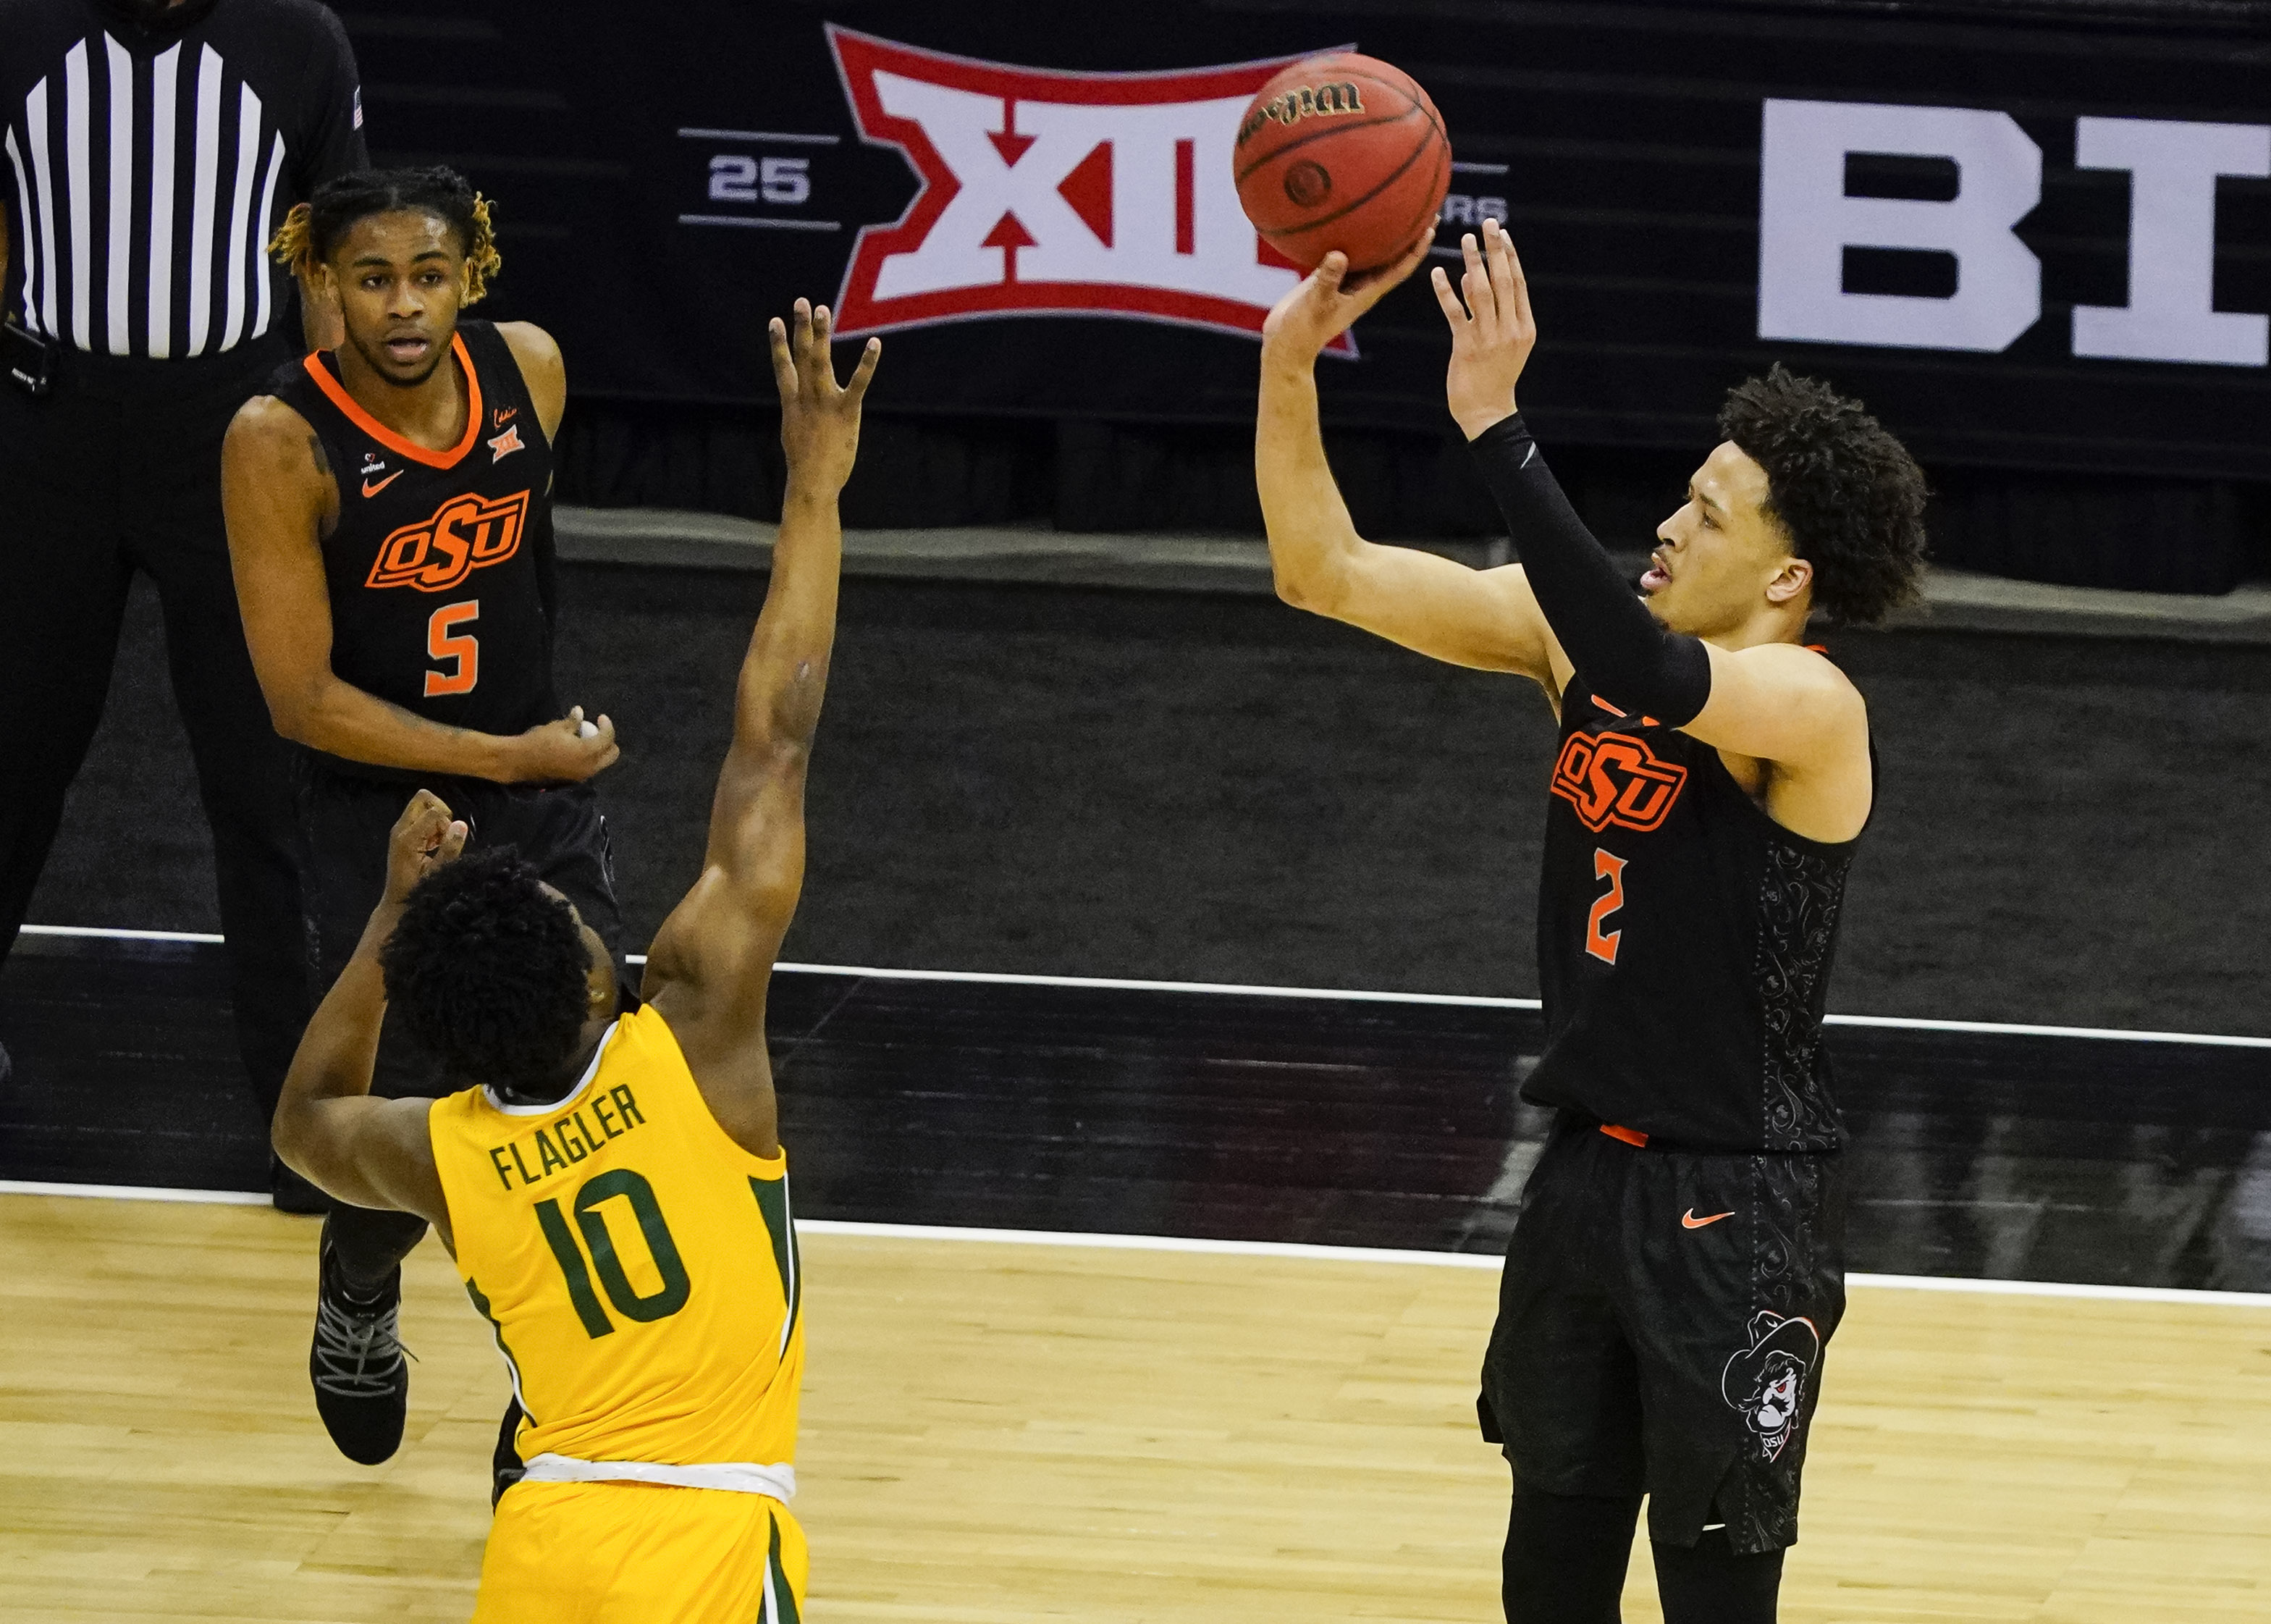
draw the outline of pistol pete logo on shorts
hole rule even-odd
[[[1582,823],[1597,833],[1612,825],[1641,832],[1651,831],[1661,825],[1677,801],[1687,777],[1685,767],[1658,760],[1643,739],[1613,732],[1593,734],[1579,732],[1569,736],[1557,759],[1551,786],[1553,794],[1569,802]]]
[[[1801,1316],[1787,1318],[1762,1309],[1750,1320],[1751,1346],[1731,1356],[1723,1374],[1722,1390],[1725,1402],[1743,1414],[1746,1423],[1759,1441],[1761,1459],[1776,1460],[1796,1433],[1805,1396],[1805,1384],[1820,1356],[1820,1338],[1812,1321]]]
[[[971,317],[1022,315],[1116,316],[1165,321],[1252,336],[1300,274],[1262,242],[1236,196],[1232,157],[1240,123],[1253,94],[1296,56],[1182,71],[1065,73],[955,56],[890,41],[830,24],[825,31],[862,140],[899,149],[921,185],[899,220],[862,227],[836,303],[838,337]],[[1353,357],[1355,343],[1344,332],[1327,352]]]
[[[373,588],[407,586],[427,592],[444,592],[462,583],[473,570],[503,562],[516,553],[525,525],[530,492],[525,490],[493,501],[470,493],[445,501],[430,518],[395,530],[383,542],[365,585]]]

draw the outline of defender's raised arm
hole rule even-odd
[[[861,402],[880,356],[880,340],[870,339],[847,384],[838,386],[830,355],[830,312],[799,300],[790,324],[775,319],[769,329],[789,476],[767,595],[740,672],[732,741],[715,792],[703,875],[657,933],[645,975],[644,995],[668,1019],[715,1112],[745,1146],[771,1142],[773,1106],[763,1031],[764,995],[774,957],[800,895],[804,863],[803,796],[807,764],[824,694],[834,633],[842,541],[837,500],[856,457]]]

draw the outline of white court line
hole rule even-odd
[[[221,935],[214,934],[103,927],[85,927],[26,924],[19,927],[20,934],[30,935],[160,941],[220,944],[226,940]]]
[[[1337,1263],[1406,1264],[1487,1270],[1500,1269],[1503,1258],[1495,1255],[1132,1235],[870,1223],[800,1218],[799,1233],[931,1240],[1289,1258]],[[2007,1295],[2173,1303],[2271,1308],[2271,1293],[1856,1273],[1846,1275],[1848,1286]]]
[[[782,961],[774,969],[795,973],[888,980],[1182,993],[1529,1010],[1540,1009],[1539,1000],[1453,995],[1032,974],[840,965]],[[1906,1017],[1828,1014],[1825,1024],[1843,1026],[2271,1049],[2271,1038],[2147,1030],[2117,1029]],[[222,942],[220,935],[192,933],[25,925],[24,934],[210,942]],[[630,953],[625,963],[644,965],[646,956]]]
[[[798,1218],[799,1233],[935,1241],[1280,1258],[1346,1263],[1389,1264],[1496,1270],[1503,1260],[1496,1255],[1075,1232],[1056,1232]],[[2271,1293],[1853,1273],[1846,1277],[1848,1286],[1980,1294],[2191,1304],[2216,1307],[2271,1307]],[[265,1205],[271,1198],[257,1193],[0,1181],[0,1195],[58,1196],[145,1201]]]
[[[1543,1007],[1538,1000],[1450,995],[949,971],[909,970],[785,962],[777,963],[775,970],[802,973],[882,979],[1083,987],[1107,990],[1158,991],[1535,1010]],[[2271,1049],[2271,1038],[2166,1032],[1830,1014],[1824,1023],[1835,1025],[2188,1044]],[[644,964],[644,956],[629,956],[629,962]]]
[[[1297,987],[1293,987],[952,971],[910,970],[785,962],[776,963],[775,970],[798,973],[891,980],[1039,986],[1109,990],[1168,992],[1536,1010],[1542,1007],[1538,1000],[1433,994]]]
[[[272,1197],[266,1193],[23,1181],[0,1180],[0,1195],[41,1196],[216,1204],[268,1205]]]

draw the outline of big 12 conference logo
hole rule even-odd
[[[1262,242],[1240,208],[1232,177],[1232,148],[1239,122],[1255,93],[1294,56],[1184,71],[1068,73],[991,63],[906,46],[830,25],[827,35],[862,138],[900,149],[923,183],[899,221],[862,227],[838,299],[838,330],[844,336],[949,320],[1033,314],[1129,316],[1255,335],[1276,301],[1298,283],[1299,272]],[[1344,332],[1330,351],[1353,356],[1353,339]]]

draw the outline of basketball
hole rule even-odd
[[[1237,187],[1244,212],[1270,246],[1305,272],[1336,249],[1347,255],[1351,276],[1393,264],[1435,218],[1449,185],[1451,153],[1440,115],[1424,90],[1411,77],[1388,63],[1355,53],[1314,56],[1283,70],[1258,93],[1240,123],[1233,153]]]

